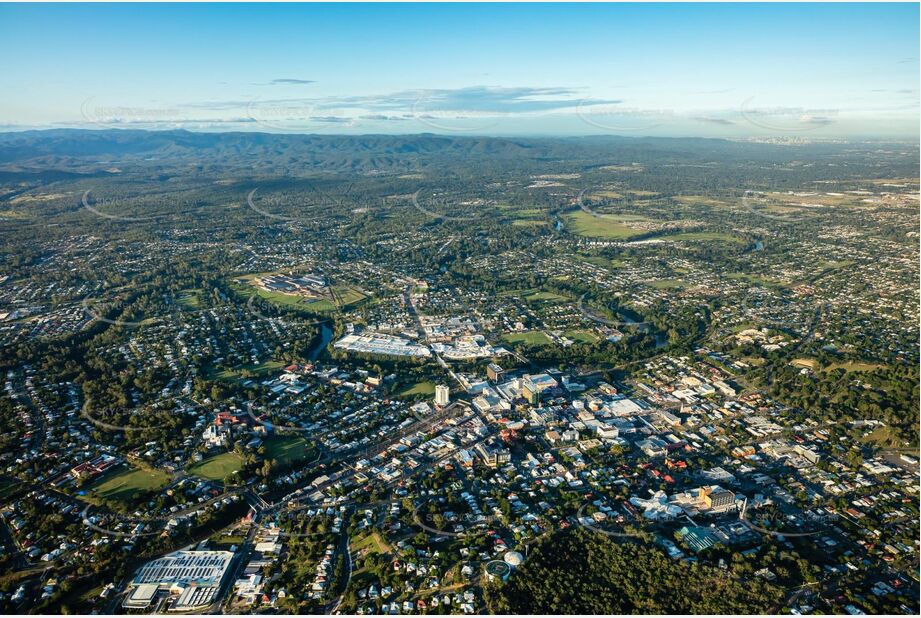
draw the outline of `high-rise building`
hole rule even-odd
[[[502,367],[494,363],[487,364],[487,378],[495,383],[500,381],[505,373]]]
[[[448,386],[442,385],[437,385],[435,388],[435,404],[443,407],[448,405],[450,401],[450,390]]]

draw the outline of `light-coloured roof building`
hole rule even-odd
[[[133,589],[123,604],[127,608],[148,607],[158,591],[168,591],[179,595],[171,609],[177,611],[185,611],[206,606],[214,602],[220,589],[221,583],[235,554],[228,551],[177,551],[147,563],[138,571],[130,585]]]

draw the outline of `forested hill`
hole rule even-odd
[[[712,139],[625,137],[543,138],[510,138],[432,135],[307,135],[248,132],[198,133],[181,130],[162,131],[57,129],[53,130],[0,133],[0,170],[12,171],[63,170],[95,173],[132,168],[155,170],[166,165],[197,166],[203,169],[241,169],[293,174],[322,173],[390,174],[478,165],[538,171],[565,162],[583,168],[610,164],[633,165],[681,163],[716,167],[723,161],[771,162],[772,166],[784,166],[804,156],[830,152],[846,161],[856,150],[864,150],[871,145],[852,146],[829,143],[789,146]],[[889,175],[898,175],[898,170],[888,170]]]
[[[672,560],[654,546],[615,542],[609,537],[579,528],[554,535],[537,546],[525,563],[501,587],[489,589],[490,612],[502,614],[746,614],[771,613],[783,603],[783,590],[758,578],[741,578],[723,570]]]

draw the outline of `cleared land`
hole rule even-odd
[[[357,552],[363,549],[368,549],[370,553],[386,554],[392,552],[392,548],[388,545],[376,530],[367,535],[350,544],[351,551]]]

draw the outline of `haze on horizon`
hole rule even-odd
[[[445,133],[479,135],[643,135],[718,137],[917,138],[919,127],[919,5],[913,4],[844,4],[460,5],[0,5],[0,55],[11,60],[0,74],[0,131],[68,127],[261,131],[293,133]]]

